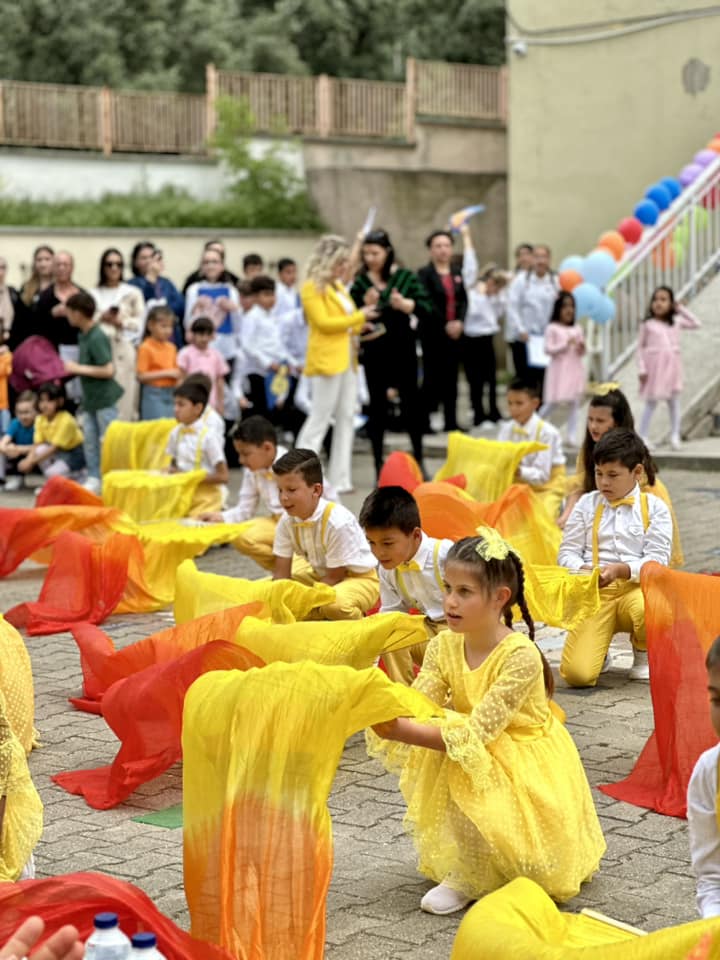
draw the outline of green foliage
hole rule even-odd
[[[119,88],[173,89],[195,92],[204,90],[205,65],[212,61],[218,68],[261,72],[320,73],[385,80],[402,78],[405,56],[496,64],[504,61],[504,8],[502,0],[215,0],[49,0],[0,0],[0,13],[4,42],[0,46],[0,77],[9,79],[108,86]]]

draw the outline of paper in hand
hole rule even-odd
[[[377,206],[371,206],[368,211],[365,221],[361,229],[362,236],[364,236],[371,232],[375,222],[377,210]]]

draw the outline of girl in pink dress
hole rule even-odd
[[[681,446],[680,431],[681,422],[680,395],[683,388],[683,374],[680,350],[680,329],[696,329],[701,326],[700,321],[685,307],[676,303],[672,289],[667,286],[659,286],[653,293],[647,315],[640,329],[637,354],[637,364],[640,382],[640,395],[646,401],[641,420],[639,434],[647,444],[651,418],[659,401],[667,401],[671,423],[671,445],[674,450]]]
[[[544,346],[550,360],[545,377],[543,395],[544,403],[539,415],[546,417],[556,405],[568,403],[570,407],[567,424],[567,440],[570,445],[576,445],[579,406],[585,392],[587,378],[583,358],[585,351],[585,341],[583,331],[576,323],[574,298],[571,293],[563,292],[557,296],[550,320],[546,329]]]

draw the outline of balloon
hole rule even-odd
[[[664,177],[658,182],[661,184],[669,191],[673,200],[677,198],[682,191],[682,184],[675,177]]]
[[[560,273],[570,270],[578,272],[582,275],[582,269],[584,261],[584,257],[577,255],[572,255],[567,257],[560,263],[559,270]]]
[[[696,164],[704,168],[717,160],[717,156],[713,150],[709,149],[705,149],[698,152],[693,159],[693,164]]]
[[[684,167],[681,171],[678,178],[684,187],[689,186],[703,171],[703,167],[698,164],[692,163]]]
[[[567,269],[560,272],[558,276],[559,283],[562,290],[567,292],[571,292],[579,285],[583,282],[583,278],[577,270]]]
[[[684,247],[677,243],[673,243],[672,248],[676,266],[681,266],[685,258],[685,251]]]
[[[575,300],[577,320],[587,316],[591,316],[593,311],[602,295],[596,286],[588,282],[584,282],[573,289],[573,296]]]
[[[618,225],[618,231],[628,244],[635,244],[641,239],[644,228],[642,223],[634,217],[627,217],[620,221]]]
[[[653,226],[657,221],[660,214],[660,210],[657,204],[652,200],[648,199],[644,199],[635,207],[634,212],[635,217],[643,224],[647,226]]]
[[[717,136],[708,143],[707,148],[711,150],[716,153],[720,153],[720,136]]]
[[[666,238],[652,251],[652,261],[655,266],[664,269],[669,269],[675,266],[676,262],[676,245],[672,243],[670,239]]]
[[[599,288],[605,287],[615,273],[617,268],[615,259],[609,251],[601,249],[596,249],[585,258],[582,274],[585,281]]]
[[[607,231],[599,237],[597,244],[598,248],[608,250],[617,262],[622,258],[625,248],[625,241],[622,235],[617,231]]]
[[[707,210],[703,206],[697,205],[694,207],[695,213],[695,223],[697,229],[706,229],[709,222],[709,216]]]
[[[615,316],[616,306],[614,300],[606,294],[601,294],[589,317],[597,324],[606,324],[612,320]]]
[[[711,188],[705,195],[702,200],[703,207],[707,210],[714,210],[720,202],[720,188],[716,187]]]
[[[689,224],[687,218],[681,221],[675,229],[672,236],[673,241],[676,246],[684,249],[689,240]]]
[[[644,194],[646,198],[655,202],[661,211],[667,209],[673,198],[669,190],[660,182],[649,187]]]

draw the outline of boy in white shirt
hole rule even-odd
[[[525,456],[518,469],[518,481],[526,484],[534,490],[553,519],[558,517],[565,492],[565,458],[559,431],[551,424],[541,419],[537,414],[540,401],[540,391],[535,383],[514,379],[507,389],[507,403],[512,420],[501,424],[497,440],[507,442],[538,442],[546,445],[547,449]]]
[[[720,744],[702,753],[697,762],[689,783],[687,797],[687,812],[691,859],[697,882],[696,901],[700,915],[704,919],[720,916],[720,829],[718,821],[718,767],[720,760]],[[709,649],[706,660],[710,701],[710,718],[715,732],[720,738],[720,637],[717,637]]]
[[[325,583],[335,588],[336,600],[316,610],[312,618],[330,620],[360,619],[378,602],[379,592],[376,562],[355,516],[344,506],[324,498],[322,467],[316,454],[312,450],[295,449],[276,461],[272,468],[277,480],[281,504],[284,511],[275,531],[273,579],[294,579],[306,584]],[[297,563],[299,557],[306,563]]]
[[[376,488],[366,499],[360,511],[359,520],[373,554],[379,562],[381,613],[416,610],[425,615],[425,627],[429,640],[447,626],[444,611],[444,571],[447,554],[453,544],[451,540],[430,538],[422,532],[418,505],[411,493],[398,486]],[[411,685],[415,677],[415,666],[421,667],[427,642],[383,655],[383,662],[389,677],[395,681]]]
[[[648,461],[647,451],[641,439],[631,430],[615,429],[608,432],[597,444],[593,453],[597,490],[583,495],[574,508],[566,524],[558,558],[558,564],[574,572],[600,569],[601,606],[597,613],[567,635],[559,673],[573,687],[594,686],[601,671],[614,633],[630,631],[635,655],[629,679],[648,680],[644,600],[639,582],[641,569],[647,561],[669,564],[672,540],[672,517],[664,502],[651,494],[641,493],[638,483]]]
[[[231,543],[238,551],[249,556],[264,569],[272,570],[274,564],[273,545],[277,524],[283,511],[280,501],[276,478],[271,468],[274,462],[288,453],[284,447],[278,446],[275,427],[265,417],[252,416],[237,424],[232,434],[232,441],[243,469],[243,478],[236,506],[221,512],[208,512],[201,515],[200,520],[213,523],[245,523],[244,532]],[[258,510],[262,510],[267,515],[257,516]]]
[[[201,381],[188,379],[173,390],[175,417],[179,424],[172,430],[165,451],[172,461],[168,472],[175,473],[203,469],[207,474],[195,491],[189,514],[194,517],[206,512],[220,510],[227,495],[228,469],[224,454],[223,443],[202,418],[209,399],[209,390]]]
[[[285,348],[282,340],[280,323],[274,311],[276,301],[275,282],[272,278],[261,275],[253,278],[250,284],[256,302],[243,319],[242,338],[245,362],[245,373],[249,382],[249,397],[254,413],[272,418],[266,391],[266,381],[269,376],[278,373],[285,363]]]

